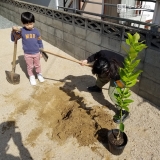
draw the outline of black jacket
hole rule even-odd
[[[124,57],[121,55],[112,51],[106,50],[102,50],[98,52],[97,52],[94,54],[88,57],[87,59],[89,63],[95,61],[97,59],[101,58],[102,57],[107,58],[110,62],[113,58],[114,59],[118,62],[119,62],[121,67],[123,67]]]

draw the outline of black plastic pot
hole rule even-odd
[[[113,136],[118,134],[119,130],[118,129],[114,129],[109,131],[108,132],[108,136],[107,134],[108,138],[108,144],[109,150],[112,154],[116,155],[120,155],[123,151],[128,141],[127,135],[123,132],[121,132],[122,136],[122,137],[124,140],[124,142],[120,145],[115,145],[111,139],[109,138],[112,136],[113,134]]]

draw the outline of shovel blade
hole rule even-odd
[[[48,55],[43,51],[41,51],[42,56],[47,63],[48,57]]]
[[[9,83],[14,84],[19,84],[20,82],[20,75],[15,73],[11,71],[5,71],[6,75],[6,78]]]

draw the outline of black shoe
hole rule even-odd
[[[120,110],[118,110],[118,111],[114,117],[113,116],[113,121],[118,124],[120,124]],[[128,117],[129,119],[129,112],[128,112],[124,110],[122,110],[122,122],[124,122]]]
[[[87,90],[90,92],[100,92],[101,94],[102,90],[102,89],[95,85],[95,86],[88,87]]]

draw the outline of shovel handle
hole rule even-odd
[[[57,54],[43,49],[39,49],[42,51],[55,56],[69,60],[77,63],[82,64],[82,62],[78,60],[69,58],[62,55]],[[84,64],[85,66],[92,67],[92,65],[90,64]]]
[[[17,41],[15,41],[14,44],[14,48],[13,57],[12,68],[12,72],[15,72],[16,64],[16,60],[17,46]]]
[[[20,33],[16,33],[15,31],[12,31],[14,38],[14,48],[13,57],[12,68],[12,72],[16,73],[15,72],[16,64],[16,60],[17,48],[17,44],[18,38],[19,40],[21,36]]]

